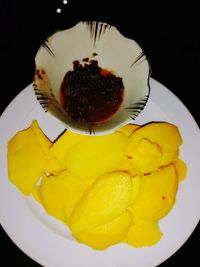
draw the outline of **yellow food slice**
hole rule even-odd
[[[152,123],[142,126],[130,124],[118,129],[115,133],[103,136],[86,136],[67,131],[62,134],[53,144],[41,130],[36,120],[28,129],[18,132],[8,143],[8,169],[9,179],[26,195],[32,194],[35,199],[43,206],[47,213],[67,224],[71,228],[73,236],[81,242],[95,249],[101,250],[123,241],[135,247],[151,246],[159,241],[162,235],[157,222],[168,213],[174,205],[179,181],[185,179],[187,172],[186,163],[178,158],[179,150],[182,140],[177,127],[169,123],[162,122],[158,123]],[[42,175],[42,181],[39,185],[39,180]]]
[[[72,235],[80,242],[83,243],[95,249],[101,250],[105,249],[110,246],[118,243],[122,241],[127,233],[127,232],[132,221],[132,215],[127,211],[125,211],[118,217],[111,221],[96,227],[97,228],[85,230]]]
[[[140,217],[144,219],[151,220],[158,220],[165,216],[170,211],[174,204],[178,185],[178,180],[174,166],[170,164],[170,166],[162,168],[159,170],[148,175],[145,175],[140,178],[141,180],[140,189],[140,193],[136,200],[131,207],[132,211]]]
[[[54,175],[58,175],[58,174],[66,169],[66,165],[57,160],[57,158],[50,153],[48,153],[47,159],[47,163],[45,169],[45,171],[49,174]]]
[[[80,135],[76,133],[69,131],[65,131],[55,142],[49,151],[52,155],[56,157],[61,163],[65,164],[66,152],[67,154],[68,150],[77,144],[84,140],[89,138],[88,136],[84,135]]]
[[[103,136],[94,136],[78,144],[69,150],[66,157],[66,165],[69,171],[73,173],[78,177],[82,179],[90,179],[96,177],[105,173],[114,171],[119,169],[119,166],[124,162],[125,158],[125,148],[127,140],[127,137],[120,133],[115,132],[115,133]]]
[[[66,191],[64,185],[57,178],[53,177],[50,176],[44,183],[43,181],[41,185],[37,190],[39,191],[34,192],[33,190],[34,196],[41,203],[48,214],[53,216],[62,221],[65,222],[65,212],[64,214],[66,198],[65,200],[66,195]]]
[[[134,131],[131,135],[128,140],[127,151],[127,156],[132,164],[134,169],[141,173],[149,173],[156,170],[161,166],[165,166],[177,160],[178,156],[179,147],[182,143],[182,139],[178,130],[177,126],[164,122],[159,123],[152,123],[145,125]]]
[[[179,182],[180,182],[186,178],[187,174],[187,167],[184,161],[180,159],[178,159],[178,160],[174,162],[174,164],[177,174]]]
[[[46,169],[46,171],[52,174],[58,174],[58,173],[66,168],[66,155],[69,149],[71,148],[82,141],[89,138],[89,136],[81,135],[74,133],[70,131],[66,131],[57,139],[49,150],[49,154],[48,161]]]
[[[28,129],[18,132],[8,143],[8,151],[7,155],[8,161],[8,175],[11,182],[17,186],[19,190],[23,192],[25,195],[29,195],[43,172],[45,168],[47,160],[46,154],[44,151],[45,142],[43,138],[36,136],[34,132],[30,126]]]
[[[139,175],[140,173],[138,170],[134,169],[132,162],[126,157],[125,159],[124,157],[124,160],[121,166],[119,166],[119,169],[122,171],[128,172],[132,177]]]
[[[71,214],[75,205],[82,195],[90,183],[81,181],[67,171],[65,171],[56,176],[50,176],[41,182],[41,186],[38,188],[39,192],[39,198],[41,203],[47,212],[49,214],[55,217],[68,224]],[[36,200],[38,197],[36,193]]]
[[[137,129],[141,126],[140,125],[132,124],[128,124],[124,126],[117,130],[117,132],[119,132],[123,134],[128,137]]]
[[[139,217],[135,216],[134,217],[133,222],[129,229],[129,230],[125,239],[125,240],[128,244],[138,248],[141,247],[147,246],[151,246],[155,244],[161,239],[162,235],[162,233],[161,233],[157,222],[155,221],[151,221],[140,219]]]
[[[45,173],[43,173],[40,180],[37,185],[35,185],[31,192],[31,194],[36,201],[41,204],[42,204],[42,201],[40,192],[40,188],[41,184],[43,184],[49,179],[49,175],[48,177]]]
[[[39,186],[36,185],[32,190],[32,192],[31,193],[34,198],[37,202],[41,204],[41,199],[39,190]]]
[[[130,176],[126,173],[122,172],[113,172],[101,176],[97,178],[93,184],[88,188],[78,203],[73,211],[71,218],[70,226],[73,233],[76,233],[92,229],[98,226],[106,223],[114,219],[124,212],[127,207],[131,204],[132,198],[132,184]]]
[[[39,126],[38,122],[35,120],[33,120],[31,124],[31,128],[34,134],[36,135],[37,139],[41,146],[44,150],[46,152],[48,151],[52,144],[52,143],[44,133]]]
[[[141,178],[139,176],[135,176],[137,177],[131,178],[132,186],[132,192],[131,199],[131,203],[135,202],[139,195],[141,190]]]

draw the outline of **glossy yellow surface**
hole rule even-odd
[[[118,129],[117,132],[119,132],[127,136],[128,137],[137,129],[141,126],[140,125],[132,124],[128,124]]]
[[[179,157],[179,148],[182,143],[182,139],[177,127],[168,123],[152,123],[142,126],[130,124],[118,129],[115,133],[103,136],[85,136],[66,131],[57,138],[52,144],[39,127],[35,120],[28,129],[19,132],[8,142],[8,167],[9,179],[26,195],[32,193],[33,197],[41,204],[47,213],[61,221],[71,229],[73,237],[79,241],[95,249],[101,250],[120,242],[124,242],[135,247],[153,246],[161,239],[162,234],[159,228],[159,220],[168,214],[175,202],[179,182],[185,178],[187,173],[187,166]]]
[[[179,147],[182,143],[182,139],[177,127],[168,123],[162,122],[160,123],[153,123],[147,124],[135,130],[131,135],[128,141],[127,150],[127,154],[133,166],[139,173],[144,174],[152,172],[157,170],[161,166],[165,166],[178,159]]]
[[[178,159],[178,160],[174,162],[175,169],[176,169],[179,182],[180,182],[186,178],[187,172],[187,167],[184,161],[180,159]]]
[[[20,131],[14,136],[10,140],[8,143],[8,150],[7,154],[8,162],[8,176],[12,183],[18,187],[20,191],[22,191],[25,195],[29,195],[42,174],[45,168],[47,160],[47,155],[48,150],[51,145],[51,143],[41,130],[38,125],[36,121],[33,121],[32,125],[27,129]]]
[[[75,146],[70,149],[66,155],[66,165],[67,169],[81,179],[88,180],[86,179],[96,178],[100,175],[117,170],[119,170],[119,168],[123,163],[126,157],[125,153],[125,149],[127,142],[127,137],[120,133],[116,132],[115,133],[103,136],[92,136],[88,139],[84,140]]]
[[[151,246],[155,244],[161,239],[162,235],[162,234],[159,228],[158,223],[157,221],[144,220],[136,216],[134,216],[133,222],[130,227],[125,239],[126,242],[131,245],[135,247],[138,247]]]
[[[100,225],[108,222],[114,219],[118,216],[124,212],[131,203],[132,190],[132,186],[131,179],[128,173],[118,171],[118,172],[109,173],[98,177],[92,185],[88,189],[77,204],[73,212],[71,217],[70,226],[73,232],[78,232],[86,230],[91,229]]]
[[[59,138],[55,140],[54,144],[52,146],[49,150],[48,161],[48,165],[47,163],[46,170],[47,172],[52,174],[56,174],[60,171],[66,169],[66,155],[70,149],[82,141],[88,138],[87,136],[77,134],[70,131],[65,131]]]
[[[90,229],[78,232],[79,233],[73,233],[73,235],[79,242],[84,243],[90,246],[95,249],[101,250],[105,249],[110,246],[123,241],[124,237],[127,233],[131,224],[132,220],[132,216],[128,211],[124,211],[121,215],[118,216],[114,219],[106,223]]]
[[[164,217],[170,210],[173,206],[175,200],[178,184],[178,180],[175,169],[173,165],[169,165],[169,166],[161,168],[155,172],[140,177],[141,181],[140,189],[140,193],[138,197],[131,207],[132,210],[141,218],[148,220],[158,220]]]

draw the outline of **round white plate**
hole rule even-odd
[[[134,122],[140,124],[152,121],[167,121],[177,125],[183,138],[183,144],[181,148],[181,158],[186,161],[188,168],[188,172],[187,179],[182,182],[179,187],[176,204],[168,216],[163,219],[160,223],[161,230],[164,235],[160,242],[154,246],[136,249],[125,244],[121,244],[111,247],[104,251],[96,251],[82,244],[80,244],[71,238],[70,233],[66,226],[45,213],[40,205],[35,202],[31,197],[24,197],[9,181],[7,175],[7,142],[16,132],[29,126],[33,119],[37,119],[42,129],[52,140],[63,131],[63,126],[45,113],[36,100],[31,85],[24,89],[10,104],[0,118],[0,221],[4,229],[17,246],[33,259],[42,265],[48,267],[150,267],[158,265],[168,258],[180,248],[192,233],[200,218],[200,188],[199,169],[200,147],[200,132],[196,123],[189,112],[179,99],[166,88],[155,80],[151,79],[151,94],[147,105],[144,110],[137,118]]]

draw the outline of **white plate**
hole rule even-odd
[[[63,129],[59,122],[54,120],[44,112],[35,98],[31,85],[24,89],[10,104],[0,118],[0,131],[1,135],[0,142],[0,221],[4,229],[17,246],[33,259],[42,265],[49,267],[132,267],[149,267],[158,265],[168,258],[179,249],[191,234],[199,221],[200,215],[200,188],[199,169],[200,147],[200,132],[196,123],[189,112],[179,99],[166,88],[155,80],[151,79],[151,95],[147,105],[143,112],[139,115],[135,122],[141,124],[151,121],[167,121],[177,125],[182,135],[184,143],[181,148],[181,158],[186,161],[188,168],[188,175],[186,180],[181,183],[178,191],[176,204],[170,214],[160,222],[161,231],[164,233],[163,237],[159,243],[151,247],[136,249],[125,244],[116,245],[104,251],[96,251],[84,245],[78,243],[71,238],[68,229],[61,223],[46,214],[41,207],[31,197],[27,198],[22,195],[9,181],[7,177],[7,142],[16,132],[30,125],[32,119],[37,119],[41,127],[52,140],[60,133]]]

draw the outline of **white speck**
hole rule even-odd
[[[63,4],[67,4],[69,2],[67,0],[63,0]]]
[[[61,11],[61,8],[57,8],[56,12],[59,13],[61,13],[62,9]]]

